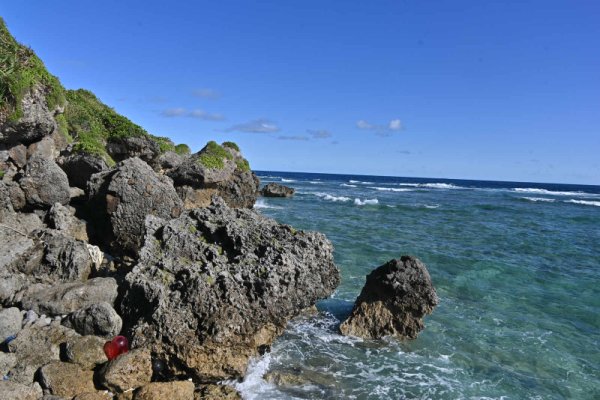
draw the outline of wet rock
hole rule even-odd
[[[281,331],[289,319],[322,298],[329,296],[339,282],[339,275],[332,258],[333,247],[323,234],[312,232],[298,232],[250,210],[229,208],[221,199],[216,198],[212,207],[185,212],[180,218],[166,221],[149,216],[146,227],[147,234],[138,265],[126,276],[125,291],[121,305],[122,316],[135,345],[149,347],[154,353],[166,355],[168,368],[175,370],[183,368],[200,380],[211,381],[243,376],[249,358],[268,346]]]
[[[10,380],[0,381],[0,393],[3,400],[37,400],[41,398],[43,394],[42,389],[38,383],[24,384],[18,383]]]
[[[135,349],[119,356],[105,365],[99,373],[99,381],[102,386],[114,392],[124,392],[130,389],[134,389],[150,383],[152,375],[152,367],[150,351],[142,349]]]
[[[101,364],[105,363],[107,359],[103,349],[104,344],[106,339],[96,336],[87,335],[89,336],[76,336],[67,341],[65,345],[65,356],[67,361],[73,363],[80,365],[83,369],[90,370]]]
[[[107,164],[103,158],[93,154],[75,152],[58,158],[57,162],[66,173],[70,185],[85,190],[88,182],[92,175],[103,171],[109,168]]]
[[[208,385],[201,385],[198,389],[194,395],[194,400],[241,400],[242,398],[240,394],[234,389],[228,386],[222,385],[210,384]]]
[[[143,243],[144,233],[144,221],[147,215],[152,215],[165,218],[172,218],[179,215],[183,206],[169,178],[157,174],[144,162],[138,158],[131,158],[120,163],[112,170],[93,175],[89,183],[90,209],[94,210],[95,226],[99,238],[112,248],[114,252],[135,255]]]
[[[135,392],[134,396],[134,400],[161,400],[165,399],[176,400],[194,400],[194,384],[190,381],[175,381],[171,382],[155,382],[145,385]]]
[[[64,283],[60,283],[52,285],[42,284],[34,284],[17,294],[15,301],[21,305],[21,308],[31,309],[37,312],[53,316],[67,314],[93,304],[105,302],[113,305],[117,295],[117,282],[112,278],[95,278],[84,282]]]
[[[370,273],[350,315],[340,326],[341,334],[375,339],[387,336],[394,336],[413,340],[424,327],[423,317],[431,313],[439,301],[426,266],[417,258],[410,256],[403,256],[399,259],[391,260]]]
[[[36,155],[30,158],[26,166],[24,175],[19,181],[21,188],[24,192],[27,204],[33,208],[47,209],[56,203],[67,204],[70,198],[69,185],[67,177],[63,170],[52,160]]]
[[[69,315],[62,324],[73,329],[80,334],[85,335],[95,335],[105,337],[111,337],[119,334],[122,327],[122,319],[110,304],[103,302],[104,303],[93,304],[85,308],[80,309]]]
[[[270,183],[263,187],[261,191],[261,195],[265,197],[291,197],[294,195],[295,189],[282,185],[275,183]]]
[[[48,390],[50,394],[70,398],[81,393],[92,392],[96,391],[93,381],[93,371],[81,369],[77,364],[55,361],[47,364],[42,367],[39,372],[39,376],[41,385],[44,389]]]
[[[15,307],[0,310],[0,343],[4,342],[8,338],[17,334],[21,330],[22,324],[23,316],[20,310]]]
[[[39,140],[48,135],[52,134],[57,127],[54,117],[54,110],[50,110],[47,105],[46,98],[49,89],[41,85],[37,85],[25,94],[21,102],[22,116],[15,121],[5,120],[0,122],[0,143],[19,143],[28,144]]]
[[[75,209],[71,207],[56,203],[50,209],[47,215],[47,222],[49,227],[61,231],[75,239],[87,242],[89,240],[87,232],[87,224],[85,221],[75,217]]]
[[[117,162],[122,161],[126,159],[135,157],[139,158],[147,163],[152,165],[160,153],[160,148],[158,144],[148,136],[138,136],[136,137],[128,137],[122,138],[118,137],[110,138],[106,146],[106,149],[109,155]]]

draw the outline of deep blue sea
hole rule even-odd
[[[335,246],[335,258],[341,272],[341,284],[331,298],[318,303],[319,315],[293,319],[283,336],[274,343],[271,352],[252,362],[245,381],[236,385],[247,399],[600,399],[600,186],[591,186],[295,173],[258,172],[262,183],[276,182],[296,188],[296,196],[288,199],[259,198],[256,208],[263,214],[300,229],[323,231]],[[415,341],[403,341],[390,338],[379,341],[342,337],[336,327],[349,312],[370,271],[389,260],[405,254],[416,255],[427,265],[441,303],[425,321],[426,328]],[[278,386],[262,379],[266,373],[295,378],[294,385]]]

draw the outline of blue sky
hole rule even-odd
[[[209,140],[238,142],[254,169],[271,170],[600,184],[600,1],[227,1],[44,1],[3,1],[0,12],[16,39],[32,47],[67,88],[89,88],[105,102],[154,134],[187,143],[196,151]]]

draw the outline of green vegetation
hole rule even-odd
[[[236,165],[238,170],[242,172],[246,172],[250,170],[250,166],[248,161],[246,159],[242,158],[236,161]]]
[[[188,145],[184,144],[179,144],[175,146],[175,152],[180,155],[189,155],[191,152],[191,150]]]
[[[151,137],[159,146],[161,154],[162,153],[164,153],[168,151],[175,151],[175,146],[173,142],[168,138],[166,137],[151,136]]]
[[[235,150],[239,152],[240,150],[239,146],[235,143],[230,141],[227,141],[222,143],[222,146],[225,147]]]
[[[221,146],[213,141],[209,141],[205,147],[202,151],[197,161],[202,165],[207,168],[214,169],[220,169],[224,168],[224,159],[233,159],[233,156]]]
[[[4,170],[0,170],[0,180],[3,179],[4,175],[5,175],[5,171]]]
[[[0,117],[12,120],[18,120],[22,115],[21,100],[34,87],[39,84],[46,86],[46,100],[48,108],[52,109],[65,103],[65,96],[64,89],[57,78],[49,73],[42,62],[31,49],[18,43],[12,36],[6,26],[4,20],[0,17]]]

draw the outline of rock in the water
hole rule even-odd
[[[50,110],[47,105],[46,96],[50,89],[41,85],[36,85],[24,95],[21,102],[22,116],[15,121],[7,120],[0,120],[0,143],[19,143],[28,144],[39,140],[55,131],[57,127],[54,117],[54,110]]]
[[[211,381],[243,376],[249,357],[268,347],[290,318],[332,293],[339,282],[339,273],[333,261],[333,247],[323,234],[312,232],[300,232],[250,210],[229,208],[221,199],[217,198],[211,207],[186,212],[180,218],[166,221],[151,217],[147,221],[147,237],[138,265],[126,276],[126,289],[121,306],[123,320],[132,336],[134,345],[147,346],[154,352],[165,356],[168,368],[175,370],[182,368],[200,380]]]
[[[194,400],[194,384],[190,381],[174,381],[170,382],[156,382],[150,383],[140,388],[134,395],[134,400],[161,400],[165,399],[174,400]]]
[[[101,364],[105,363],[107,360],[106,356],[103,350],[105,339],[97,336],[87,335],[89,336],[76,336],[68,340],[65,345],[65,356],[67,361],[78,364],[84,369],[90,370]]]
[[[19,182],[25,196],[27,204],[33,208],[47,209],[56,203],[67,204],[70,199],[69,183],[66,175],[62,169],[51,159],[44,158],[38,154],[30,158],[25,168],[25,173]]]
[[[111,337],[119,334],[122,327],[122,320],[111,305],[105,302],[103,303],[93,304],[85,308],[76,311],[68,316],[63,325],[73,328],[77,332],[82,335],[96,335],[106,337]]]
[[[57,161],[58,163],[65,172],[71,185],[85,190],[87,186],[88,181],[92,175],[108,169],[108,165],[103,158],[97,155],[85,153],[76,152],[65,156],[61,156]]]
[[[42,389],[38,383],[27,384],[23,384],[8,380],[4,381],[0,380],[0,394],[3,400],[37,400],[41,398],[43,394]]]
[[[46,364],[39,371],[40,382],[43,388],[49,391],[49,394],[71,398],[81,393],[92,392],[96,390],[93,381],[93,371],[89,370],[84,370],[79,366],[75,364],[57,361]]]
[[[15,302],[21,305],[22,308],[31,309],[37,312],[53,316],[67,314],[93,304],[105,302],[113,305],[117,295],[117,290],[118,286],[114,278],[94,278],[85,282],[65,283],[61,283],[52,285],[42,284],[35,284],[30,286],[15,296]]]
[[[403,256],[399,259],[391,260],[370,273],[350,315],[340,326],[341,334],[369,338],[380,338],[386,336],[396,336],[401,338],[414,339],[424,327],[423,317],[431,313],[439,301],[426,266],[417,258],[410,256]]]
[[[111,247],[115,253],[122,253],[135,255],[143,243],[144,233],[144,222],[147,215],[170,219],[178,216],[183,209],[183,205],[176,193],[171,181],[168,177],[156,174],[148,164],[138,158],[130,158],[118,164],[114,169],[93,175],[89,183],[90,209],[94,210],[95,226],[98,238]]]
[[[261,195],[265,197],[291,197],[295,194],[295,189],[282,185],[275,183],[270,183],[263,187],[261,191]]]
[[[20,310],[15,307],[5,309],[0,309],[0,343],[4,342],[8,338],[14,336],[21,330],[22,324],[23,316]]]
[[[114,392],[122,392],[140,387],[150,383],[152,375],[152,369],[151,356],[149,350],[140,349],[136,349],[119,356],[105,365],[100,372],[99,377],[100,384],[104,387]]]

